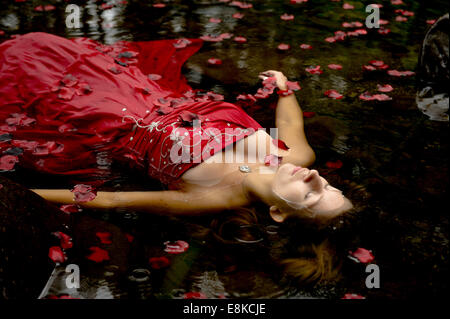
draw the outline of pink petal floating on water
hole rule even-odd
[[[367,30],[365,29],[357,29],[353,32],[355,32],[361,35],[365,35],[367,34]]]
[[[238,36],[234,38],[234,41],[238,43],[243,43],[247,42],[247,39],[246,38],[241,36]]]
[[[63,249],[69,249],[73,247],[72,238],[68,235],[62,232],[58,231],[58,232],[53,233],[56,237],[60,239],[60,244]]]
[[[370,63],[370,64],[378,68],[385,68],[386,64],[385,65],[384,61],[378,60],[372,60],[368,62]]]
[[[281,166],[282,158],[282,157],[277,156],[273,154],[269,154],[271,155],[266,155],[264,158],[264,162],[265,166],[271,166],[278,167],[280,164]]]
[[[346,32],[339,30],[334,33],[335,35],[334,37],[336,41],[342,41],[344,40],[346,36]]]
[[[402,0],[391,0],[391,4],[394,5],[400,5],[404,4]]]
[[[336,41],[335,37],[327,37],[326,39],[325,37],[325,41],[331,43],[337,42]]]
[[[88,249],[92,252],[90,255],[86,256],[86,258],[97,263],[99,263],[103,261],[110,260],[110,258],[108,253],[109,252],[101,248],[94,246],[95,247],[91,247]]]
[[[353,257],[355,261],[366,264],[372,262],[374,259],[374,257],[371,251],[368,250],[363,248],[358,248],[353,252],[349,251],[348,254],[349,252],[350,257]]]
[[[363,93],[359,96],[359,99],[366,101],[370,101],[374,99],[372,95],[371,96],[369,92],[365,92]]]
[[[363,24],[361,22],[357,21],[352,21],[354,22],[344,22],[342,23],[342,27],[347,28],[352,28],[359,27],[357,28],[363,27]]]
[[[385,94],[374,94],[373,97],[374,100],[381,101],[388,101],[392,100],[392,98]]]
[[[162,3],[158,3],[151,5],[155,8],[162,8],[166,7],[166,4]]]
[[[107,232],[96,232],[96,235],[99,239],[102,244],[112,244],[111,237],[111,233]]]
[[[90,185],[78,184],[70,191],[74,193],[74,198],[76,202],[87,202],[93,200],[96,196],[96,192]]]
[[[223,21],[221,19],[215,18],[210,18],[209,21],[211,23],[220,23]]]
[[[290,0],[290,3],[293,4],[298,4],[305,3],[309,0]]]
[[[76,205],[62,205],[60,208],[60,210],[68,214],[76,213],[81,211],[81,209]]]
[[[329,64],[328,67],[329,69],[338,70],[342,70],[342,66],[338,64]]]
[[[324,72],[321,69],[320,65],[316,65],[318,66],[312,66],[305,68],[305,71],[311,74],[321,74]]]
[[[53,260],[56,263],[61,263],[65,262],[66,258],[64,253],[61,248],[62,247],[57,246],[53,246],[49,248],[49,255],[48,253],[49,258]]]
[[[232,36],[232,34],[230,33],[223,33],[219,35],[222,39],[230,39]]]
[[[233,1],[228,5],[232,6],[236,6],[242,9],[249,9],[253,7],[253,5],[251,4],[245,3],[238,1]]]
[[[366,299],[366,298],[360,295],[356,294],[345,294],[344,297],[340,298],[343,299]]]
[[[306,118],[310,118],[314,117],[316,113],[314,112],[308,112],[304,111],[303,113],[303,117]]]
[[[395,21],[400,22],[404,22],[408,20],[409,19],[403,16],[397,16],[395,19]]]
[[[217,58],[210,58],[207,60],[208,64],[213,65],[220,65],[222,64],[222,60],[221,60]]]
[[[281,19],[285,21],[289,21],[294,20],[294,15],[285,13],[279,17],[281,18]]]
[[[245,15],[241,13],[237,12],[236,14],[235,12],[232,16],[233,18],[238,19],[242,19]]]
[[[432,25],[438,20],[434,19],[429,19],[431,20],[426,20],[426,23],[430,25]]]
[[[56,9],[56,7],[52,5],[48,5],[42,6],[44,5],[40,5],[34,8],[34,10],[38,12],[48,11],[52,11]]]
[[[164,251],[171,254],[179,254],[184,252],[189,248],[189,244],[187,242],[180,240],[173,242],[168,241],[164,242],[165,247]]]
[[[115,6],[112,4],[102,3],[100,7],[102,10],[107,10],[112,8]]]
[[[312,49],[312,46],[308,44],[300,44],[300,48],[305,50],[309,50]]]
[[[389,24],[389,21],[388,20],[380,19],[379,20],[379,25],[384,25]]]
[[[381,8],[384,6],[382,4],[369,4],[372,6],[376,8],[382,9]]]
[[[362,68],[367,71],[373,71],[377,70],[374,66],[370,65],[364,65]]]
[[[391,30],[387,28],[379,28],[378,31],[378,33],[384,35],[389,34]]]
[[[188,292],[184,294],[183,295],[183,299],[207,299],[207,296],[204,294],[200,292]]]
[[[409,71],[404,71],[392,70],[388,70],[387,73],[392,76],[400,77],[405,76],[411,76],[415,74],[415,72]]]
[[[390,92],[394,89],[393,88],[392,86],[388,84],[384,85],[377,84],[377,90],[381,92],[388,93],[386,92]]]
[[[161,269],[166,267],[170,265],[170,262],[168,258],[164,256],[160,257],[155,257],[149,258],[149,263],[152,269]]]
[[[354,6],[348,3],[344,3],[343,5],[343,9],[347,10],[351,10],[354,9]]]
[[[7,171],[12,170],[17,162],[19,161],[17,156],[11,155],[5,155],[1,157],[0,158],[0,171]]]
[[[206,36],[201,36],[200,39],[204,40],[202,41],[213,42],[218,42],[223,41],[223,38],[219,35],[220,36],[216,36],[204,35]]]
[[[279,49],[277,50],[285,51],[290,49],[290,45],[288,44],[287,44],[281,43],[283,44],[279,44],[277,48]]]
[[[335,90],[333,89],[329,90],[328,90],[324,92],[324,95],[330,98],[335,99],[342,99],[343,97],[344,96]]]

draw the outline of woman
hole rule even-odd
[[[202,41],[197,39],[166,40],[143,42],[120,42],[107,47],[85,38],[69,40],[45,33],[31,33],[0,44],[0,122],[7,122],[0,127],[0,132],[11,135],[10,145],[23,149],[20,164],[43,172],[73,176],[88,175],[98,180],[107,180],[109,171],[108,160],[112,158],[146,170],[149,175],[168,185],[171,190],[147,192],[98,192],[94,200],[76,203],[86,207],[111,209],[119,208],[173,215],[194,215],[224,211],[249,206],[256,201],[265,203],[273,220],[281,222],[290,217],[297,217],[323,225],[351,208],[351,202],[314,170],[307,169],[316,158],[305,136],[302,112],[292,91],[288,90],[286,77],[280,72],[271,70],[259,74],[261,79],[271,77],[275,81],[279,96],[276,112],[276,124],[280,140],[275,140],[238,106],[221,101],[220,96],[209,92],[201,97],[193,92],[181,75],[181,65],[200,48]],[[35,189],[36,193],[50,201],[62,204],[75,203],[71,190],[53,190]]]

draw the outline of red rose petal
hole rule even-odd
[[[247,42],[247,39],[246,38],[241,36],[238,36],[234,38],[234,41],[238,43],[243,43]]]
[[[273,166],[278,167],[280,164],[281,166],[282,158],[282,157],[277,156],[273,154],[269,154],[271,155],[266,155],[264,158],[264,162],[265,166]]]
[[[432,25],[438,20],[434,19],[429,19],[431,20],[426,20],[426,23],[430,25]]]
[[[391,85],[387,84],[383,85],[377,84],[377,89],[378,91],[386,93],[389,92],[393,91],[393,87]]]
[[[279,49],[277,50],[281,50],[283,51],[288,50],[290,49],[290,45],[288,44],[287,44],[281,43],[283,44],[279,44],[277,48]]]
[[[336,161],[329,161],[325,163],[327,164],[325,164],[328,168],[337,169],[341,168],[343,165],[342,161],[338,160]]]
[[[207,296],[204,294],[200,292],[188,292],[183,295],[183,299],[207,299]]]
[[[129,243],[133,242],[134,238],[135,237],[130,234],[126,233],[125,234],[126,238]]]
[[[285,21],[290,21],[294,20],[294,15],[285,13],[279,17],[281,18],[281,19]]]
[[[296,90],[301,90],[301,88],[297,81],[293,82],[294,81],[286,81],[286,85],[289,90],[298,91]]]
[[[392,76],[400,77],[405,76],[411,76],[415,74],[415,72],[409,71],[404,71],[392,70],[388,70],[387,73]]]
[[[233,18],[238,19],[242,19],[245,15],[241,13],[237,12],[236,14],[235,12],[232,16]]]
[[[165,247],[164,251],[171,254],[179,254],[184,252],[189,248],[189,244],[188,243],[184,241],[179,240],[175,242],[166,241],[165,243],[164,243],[166,247]]]
[[[163,3],[158,3],[151,5],[155,8],[163,8],[167,6]]]
[[[366,299],[366,298],[360,295],[354,294],[345,294],[343,298],[340,299]]]
[[[56,237],[60,239],[60,244],[63,249],[69,249],[73,247],[72,238],[68,235],[62,232],[58,231],[58,232],[53,233]]]
[[[223,21],[221,19],[215,18],[210,18],[209,21],[211,23],[220,23]]]
[[[60,208],[60,210],[68,214],[76,213],[81,211],[81,209],[76,205],[62,205]]]
[[[324,92],[324,95],[330,98],[335,99],[342,99],[343,97],[344,96],[335,90],[333,89],[329,90],[328,90]]]
[[[337,42],[336,41],[335,37],[327,37],[326,39],[325,37],[325,41],[331,43]]]
[[[368,250],[363,248],[356,248],[358,249],[353,252],[349,251],[349,255],[352,257],[356,258],[357,261],[366,264],[372,262],[374,259],[374,257],[371,251]]]
[[[321,74],[324,72],[321,69],[320,65],[316,65],[318,66],[311,66],[306,68],[305,71],[306,71],[311,74]]]
[[[300,48],[304,50],[308,50],[312,49],[312,46],[308,44],[300,44]]]
[[[283,150],[289,150],[289,148],[284,141],[283,141],[279,139],[272,139],[272,143],[279,148]]]
[[[303,112],[303,117],[306,118],[310,118],[314,117],[316,113],[314,112]]]
[[[329,64],[328,67],[329,69],[338,70],[342,70],[342,66],[338,64]]]
[[[54,246],[49,248],[49,255],[48,253],[49,258],[53,260],[56,263],[64,263],[66,258],[64,253],[61,248],[62,247],[57,246]]]
[[[207,64],[214,65],[220,65],[222,64],[222,60],[221,60],[217,58],[209,58],[207,62],[209,63]]]
[[[400,22],[405,22],[409,19],[403,16],[397,16],[395,19],[395,21]]]
[[[110,260],[110,258],[108,253],[106,250],[93,246],[95,247],[91,247],[88,249],[92,252],[90,255],[86,256],[86,258],[92,261],[99,263],[106,260]]]
[[[149,263],[152,268],[155,269],[159,269],[164,268],[170,265],[170,262],[168,258],[163,256],[164,257],[153,257],[149,259]]]
[[[346,3],[343,4],[343,9],[347,10],[351,10],[354,9],[354,6],[350,4]]]
[[[102,244],[112,244],[111,237],[111,233],[107,232],[96,232],[96,235],[99,239]]]
[[[186,47],[190,44],[193,43],[189,40],[184,38],[180,39],[177,40],[177,41],[173,43],[173,46],[177,49],[181,49]]]

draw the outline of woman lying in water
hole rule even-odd
[[[95,199],[82,205],[87,207],[112,209],[121,208],[162,214],[179,215],[193,215],[218,212],[250,206],[256,202],[267,203],[269,213],[275,221],[280,222],[292,216],[324,223],[350,209],[352,205],[342,192],[332,186],[316,171],[306,168],[314,162],[314,154],[305,137],[303,126],[302,112],[294,95],[280,96],[276,112],[276,121],[279,137],[289,145],[289,149],[275,147],[271,136],[263,130],[259,130],[227,147],[234,157],[230,158],[224,149],[216,152],[213,156],[186,171],[180,178],[177,190],[142,192],[98,192]],[[73,193],[68,190],[33,190],[38,194],[50,201],[62,204],[73,203]],[[282,91],[287,90],[286,83],[287,79],[280,71],[265,71],[260,77],[275,77],[278,89]],[[274,151],[273,153],[267,152],[261,156],[260,148]],[[269,164],[276,166],[274,170]]]
[[[107,209],[120,208],[169,215],[198,215],[251,206],[255,201],[267,204],[267,211],[276,222],[282,222],[289,217],[296,217],[322,225],[352,208],[350,201],[315,170],[306,168],[314,163],[315,155],[305,136],[302,111],[293,92],[287,88],[287,79],[281,72],[270,70],[260,74],[261,79],[274,78],[279,96],[276,111],[276,124],[279,139],[274,139],[238,106],[222,101],[213,93],[197,96],[186,83],[180,72],[182,64],[203,44],[197,39],[167,40],[140,42],[119,42],[112,46],[105,46],[86,38],[66,39],[44,33],[31,33],[0,44],[0,63],[2,67],[0,78],[0,121],[8,123],[0,128],[12,136],[11,143],[25,150],[18,163],[43,172],[73,176],[88,175],[96,179],[103,179],[108,168],[101,163],[111,158],[140,167],[152,177],[169,186],[171,190],[145,192],[99,192],[93,201],[76,203],[86,207]],[[74,194],[69,190],[35,189],[36,193],[55,204],[74,204]]]
[[[313,225],[313,233],[297,229],[287,242],[294,243],[293,237],[299,234],[306,236],[306,243],[294,245],[299,257],[277,260],[289,274],[303,282],[333,279],[339,272],[333,251],[327,238],[311,241],[324,225],[335,225],[337,220],[350,215],[352,204],[339,190],[331,186],[316,170],[308,169],[315,161],[315,154],[305,137],[302,111],[293,92],[288,89],[286,77],[280,72],[271,70],[259,74],[261,79],[271,77],[277,88],[279,96],[276,111],[278,139],[274,139],[237,105],[224,102],[220,95],[210,92],[199,94],[188,85],[181,73],[182,64],[201,47],[202,41],[198,39],[164,40],[140,42],[119,42],[113,45],[103,45],[87,38],[67,39],[44,33],[31,33],[0,43],[0,134],[3,138],[0,149],[22,151],[7,157],[18,165],[44,173],[69,176],[72,180],[97,187],[111,179],[110,160],[127,164],[168,186],[170,190],[130,192],[98,192],[93,200],[86,202],[74,202],[74,193],[69,190],[37,189],[32,190],[51,202],[103,209],[119,208],[175,216],[195,216],[211,214],[218,220],[226,215],[225,222],[212,222],[209,228],[220,241],[227,242],[226,225],[238,225],[241,240],[254,241],[249,224],[257,224],[259,219],[281,222],[292,217],[293,221],[281,225]],[[254,207],[263,205],[256,215]]]

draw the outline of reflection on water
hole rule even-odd
[[[44,31],[67,37],[85,36],[107,44],[122,40],[144,41],[167,38],[194,38],[227,32],[247,38],[247,43],[236,43],[233,38],[219,42],[205,42],[201,50],[187,62],[184,72],[191,86],[223,94],[230,103],[241,93],[255,93],[259,86],[258,73],[268,69],[280,69],[292,80],[298,81],[303,88],[297,95],[304,111],[315,112],[315,117],[305,119],[306,131],[318,158],[315,167],[325,175],[353,181],[365,187],[371,195],[361,228],[354,230],[351,244],[373,250],[382,273],[382,288],[369,290],[364,287],[365,274],[363,265],[355,265],[345,258],[346,250],[340,251],[345,265],[341,284],[308,289],[282,278],[280,268],[267,269],[269,263],[261,262],[267,257],[279,259],[282,249],[274,248],[268,252],[273,242],[260,244],[265,253],[252,254],[252,244],[236,249],[224,249],[216,243],[198,240],[185,230],[185,220],[144,216],[132,211],[96,212],[86,210],[73,218],[71,228],[76,249],[67,261],[79,264],[83,275],[80,289],[69,291],[64,285],[64,267],[58,265],[41,297],[68,295],[79,298],[185,298],[191,292],[200,292],[208,298],[268,297],[273,298],[339,298],[345,293],[358,293],[369,298],[398,298],[439,295],[447,287],[444,279],[448,271],[448,220],[440,207],[448,197],[448,122],[432,122],[417,109],[415,78],[391,77],[382,71],[364,72],[361,68],[372,60],[382,60],[393,69],[415,71],[419,50],[428,26],[426,20],[439,18],[448,4],[443,1],[407,1],[403,8],[416,13],[405,22],[395,22],[397,7],[383,0],[382,18],[389,21],[390,35],[381,35],[374,29],[369,34],[330,44],[323,40],[342,28],[342,22],[365,20],[364,4],[354,1],[355,10],[343,10],[341,2],[309,1],[301,5],[289,5],[287,1],[252,1],[254,9],[243,9],[216,1],[165,1],[166,8],[154,8],[152,2],[132,0],[107,2],[115,5],[109,9],[101,9],[99,1],[72,1],[81,7],[81,28],[66,29],[64,5],[55,1],[56,11],[34,12],[37,0],[0,7],[0,27],[5,33],[0,39],[7,39],[10,35],[38,31]],[[143,190],[160,189],[160,185],[137,172],[111,163],[107,154],[97,153],[98,167],[115,168],[116,179],[105,190]],[[28,187],[41,188],[71,188],[56,177],[45,177],[18,169],[7,177]],[[109,252],[111,260],[98,265],[85,259],[89,247],[100,245],[95,235],[96,230],[113,232],[113,244],[101,246]],[[394,88],[387,102],[363,101],[358,98],[364,92],[377,94],[377,84],[391,84]],[[273,127],[274,111],[267,104],[260,108],[246,110],[265,127]],[[185,240],[191,246],[184,254],[168,256],[163,249],[166,240]],[[154,269],[149,265],[149,258],[167,256],[170,262],[168,268]],[[345,96],[342,100],[328,99],[323,92],[332,88]],[[306,72],[305,67],[320,65],[324,74],[313,75]],[[224,60],[220,67],[209,66],[206,62],[211,56]],[[330,169],[326,162],[338,160],[344,162],[341,169]],[[281,43],[291,44],[291,50],[283,52],[275,49]],[[284,21],[279,18],[285,12],[294,14],[294,21]],[[418,98],[419,109],[427,108],[430,100]],[[435,120],[448,116],[423,111]],[[343,65],[340,71],[326,68],[331,63]],[[246,15],[241,20],[231,17],[237,11]],[[303,43],[312,45],[312,50],[303,50],[298,46]],[[210,22],[210,18],[222,19],[220,23]]]

